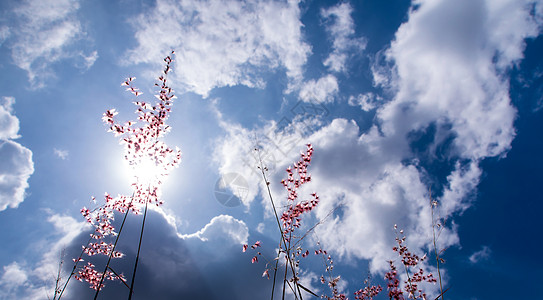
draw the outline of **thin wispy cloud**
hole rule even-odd
[[[490,248],[488,246],[484,246],[481,248],[482,249],[475,252],[471,255],[470,254],[469,259],[470,263],[475,264],[488,260],[491,256],[492,252]]]
[[[80,5],[79,1],[65,0],[58,1],[54,0],[25,0],[15,7],[11,15],[12,20],[7,30],[1,30],[6,46],[11,49],[11,56],[13,63],[26,72],[31,87],[36,89],[44,87],[47,81],[57,75],[51,70],[54,64],[65,59],[72,59],[78,56],[79,51],[74,52],[69,48],[86,36],[82,25],[76,15]],[[95,62],[91,59],[84,59],[87,70]],[[84,55],[84,58],[96,56],[94,52],[89,55]]]
[[[332,41],[332,51],[324,61],[324,65],[334,72],[345,72],[347,67],[346,64],[349,58],[353,56],[360,56],[366,47],[367,41],[362,37],[356,37],[355,30],[355,25],[351,15],[353,13],[353,9],[349,3],[345,2],[327,9],[322,9],[321,14],[326,25],[326,29]]]
[[[53,150],[55,155],[59,158],[63,160],[66,160],[68,158],[69,154],[70,153],[66,150],[65,150],[54,148]]]

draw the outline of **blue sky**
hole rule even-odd
[[[538,297],[541,284],[539,224],[543,139],[543,71],[542,50],[543,2],[526,0],[396,1],[158,1],[10,0],[0,2],[0,188],[0,299],[45,299],[52,295],[61,250],[65,251],[64,279],[90,232],[78,210],[105,193],[131,195],[130,174],[123,162],[123,148],[100,120],[106,109],[117,108],[119,120],[135,119],[133,97],[119,85],[130,75],[145,99],[153,100],[153,84],[162,67],[162,60],[173,48],[176,52],[170,83],[178,95],[169,122],[172,129],[164,141],[182,150],[184,160],[163,185],[163,207],[151,211],[145,233],[135,299],[264,299],[270,295],[271,282],[261,277],[265,263],[251,264],[251,254],[241,252],[242,245],[261,240],[263,253],[273,255],[278,233],[262,179],[258,175],[253,150],[256,136],[269,170],[272,195],[281,206],[287,195],[279,181],[286,176],[284,169],[297,160],[306,143],[312,143],[315,150],[311,166],[312,182],[299,192],[307,199],[314,190],[322,199],[318,207],[304,218],[302,230],[323,221],[305,241],[304,249],[315,249],[318,242],[335,257],[334,275],[341,275],[340,287],[352,300],[369,272],[379,284],[394,253],[394,223],[405,230],[408,247],[421,255],[429,251],[432,230],[429,195],[439,203],[437,214],[446,221],[437,245],[445,250],[443,272],[448,299],[521,299]],[[130,278],[141,217],[130,216],[119,246],[127,255],[115,267]],[[301,262],[302,282],[322,295],[330,292],[318,279],[325,267],[313,257]],[[92,292],[85,283],[72,281],[63,299],[90,298]],[[126,286],[109,282],[103,292],[103,299],[127,296]],[[240,179],[222,188],[221,179]],[[233,204],[224,205],[224,194]],[[429,286],[430,296],[438,290]]]

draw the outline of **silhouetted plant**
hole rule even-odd
[[[134,189],[132,196],[121,195],[114,197],[106,192],[103,204],[91,210],[85,207],[80,210],[86,220],[94,229],[89,241],[83,248],[80,256],[74,260],[75,265],[63,288],[59,293],[58,300],[62,295],[72,275],[78,280],[88,282],[91,288],[96,290],[94,299],[96,299],[106,280],[120,280],[130,289],[128,299],[132,296],[147,212],[148,204],[159,206],[164,204],[160,198],[160,187],[172,169],[180,165],[181,153],[179,149],[172,149],[160,140],[171,128],[165,123],[169,116],[175,96],[172,89],[167,84],[167,76],[171,69],[173,51],[164,59],[165,65],[163,73],[155,84],[160,90],[156,95],[157,101],[153,104],[142,101],[135,101],[137,118],[137,122],[129,121],[123,124],[116,122],[114,118],[118,113],[115,109],[107,110],[104,114],[102,119],[108,126],[109,131],[115,134],[124,146],[124,158],[131,167],[133,172],[133,180],[131,184]],[[116,272],[111,266],[111,259],[120,258],[126,256],[116,249],[127,217],[130,212],[137,215],[141,213],[143,208],[143,217],[136,259],[130,285],[126,281],[125,276]],[[83,253],[90,257],[99,254],[107,256],[107,262],[102,272],[96,270],[96,266],[91,261],[82,266],[77,265],[83,261]],[[135,77],[129,77],[120,85],[125,87],[138,98],[142,93],[131,84]],[[118,231],[114,228],[113,223],[116,212],[124,215]],[[94,196],[92,200],[96,203]]]
[[[321,225],[324,220],[320,221],[312,227],[303,235],[299,235],[294,231],[300,227],[302,214],[312,210],[319,204],[319,198],[315,192],[311,194],[312,200],[298,201],[298,189],[304,184],[310,181],[311,177],[307,172],[313,152],[312,144],[307,144],[306,153],[301,153],[301,160],[286,169],[287,178],[280,181],[287,191],[287,204],[284,211],[279,215],[269,187],[270,183],[266,175],[268,171],[259,155],[259,166],[268,194],[281,236],[277,256],[274,260],[268,260],[257,248],[261,247],[261,242],[259,241],[249,247],[257,253],[251,258],[252,263],[258,262],[258,257],[264,257],[266,262],[266,268],[262,276],[270,278],[269,270],[274,270],[271,296],[273,300],[277,273],[279,269],[278,263],[281,258],[285,259],[282,299],[285,299],[285,291],[288,286],[296,299],[303,299],[301,289],[318,298],[315,293],[300,284],[299,257],[307,257],[310,252],[302,247],[301,242],[317,225]],[[411,299],[428,299],[420,284],[424,282],[433,283],[437,282],[432,273],[426,273],[419,264],[427,258],[425,254],[422,258],[408,250],[403,230],[399,230],[395,224],[397,247],[396,245],[391,249],[398,254],[407,279],[403,281],[403,285],[399,278],[399,274],[394,260],[389,260],[389,268],[384,277],[387,283],[388,298],[396,300]],[[331,292],[331,296],[324,295],[320,297],[329,300],[348,300],[347,296],[339,290],[338,284],[342,276],[333,275],[333,260],[330,254],[317,242],[318,248],[314,254],[322,256],[326,274],[320,277],[321,283],[327,284]],[[437,240],[440,233],[436,234],[436,227],[439,232],[442,228],[441,222],[435,219],[434,212],[437,201],[431,201],[432,215],[433,243],[436,259],[441,293],[435,299],[443,298],[444,291],[442,285],[440,265],[443,261],[437,249]],[[369,280],[364,280],[365,287],[353,293],[356,300],[371,300],[384,290],[380,285],[370,285]],[[243,252],[249,249],[248,245],[243,245]],[[256,147],[254,151],[260,151]]]

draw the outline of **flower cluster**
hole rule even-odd
[[[367,286],[363,289],[361,289],[355,292],[355,299],[358,300],[371,300],[376,296],[382,291],[382,287],[379,285],[375,286],[371,285],[373,286]]]
[[[167,85],[167,77],[173,59],[169,56],[164,59],[166,66],[162,74],[155,85],[161,89],[156,96],[158,102],[152,105],[143,101],[135,101],[137,118],[138,122],[143,125],[139,127],[134,127],[134,122],[130,121],[124,124],[115,122],[114,117],[118,113],[113,109],[105,112],[102,119],[109,126],[109,130],[117,136],[122,136],[121,141],[125,147],[125,159],[134,171],[134,180],[132,184],[136,190],[132,199],[141,204],[154,203],[158,206],[162,204],[159,198],[159,188],[163,180],[171,170],[179,165],[181,158],[181,153],[178,148],[172,149],[159,139],[169,132],[170,127],[165,123],[169,116],[173,102],[176,97],[173,92],[172,88]],[[142,93],[131,85],[135,77],[129,77],[122,85],[127,86],[127,90],[138,96]]]
[[[256,241],[251,247],[253,250],[257,248],[257,247],[261,247],[261,245],[260,241]],[[259,252],[257,252],[257,256],[256,254],[252,259],[252,263],[254,263],[258,262],[258,256],[262,254]],[[244,246],[243,244],[243,250],[241,251],[245,252],[249,246],[245,244]]]
[[[287,174],[287,178],[281,181],[282,185],[287,189],[288,195],[287,199],[288,205],[287,210],[283,212],[281,218],[284,238],[288,241],[290,233],[296,228],[300,227],[301,215],[306,212],[310,211],[317,206],[319,202],[319,198],[316,193],[312,193],[311,195],[313,199],[297,202],[298,196],[297,190],[304,184],[311,181],[311,177],[307,172],[307,168],[310,164],[313,152],[313,148],[311,144],[306,144],[307,148],[306,153],[301,153],[301,157],[300,161],[296,162],[293,167],[289,166],[286,170]]]
[[[388,293],[389,299],[400,300],[404,300],[402,291],[400,287],[400,282],[398,278],[397,268],[395,266],[392,260],[390,261],[389,262],[390,269],[385,275],[385,279],[388,281],[387,286]]]
[[[407,298],[414,299],[427,299],[426,294],[419,287],[419,283],[426,282],[431,283],[435,283],[438,281],[433,277],[432,273],[425,274],[423,268],[418,268],[418,270],[411,274],[408,272],[412,269],[416,269],[419,263],[426,259],[426,255],[421,258],[415,254],[410,252],[408,248],[405,244],[406,239],[403,235],[403,230],[400,230],[396,238],[397,246],[393,247],[392,250],[398,253],[401,258],[401,262],[404,266],[407,274],[407,280],[404,281],[404,288],[407,294]],[[403,299],[403,295],[399,286],[399,281],[397,277],[397,271],[393,261],[389,261],[390,266],[390,270],[385,277],[388,281],[389,298],[394,299]],[[396,224],[393,229],[397,230]]]
[[[104,204],[92,210],[85,207],[81,210],[83,217],[95,228],[88,245],[83,246],[83,253],[92,256],[98,254],[107,255],[110,259],[124,257],[121,252],[115,251],[116,243],[107,242],[108,237],[118,236],[123,227],[117,232],[112,224],[116,211],[125,215],[129,213],[139,214],[142,206],[149,204],[161,205],[160,194],[160,186],[171,170],[179,165],[181,158],[181,153],[179,149],[172,149],[160,140],[171,128],[165,123],[169,116],[175,96],[172,89],[167,85],[167,76],[171,69],[172,57],[168,56],[164,59],[165,67],[155,86],[160,89],[156,97],[159,101],[152,105],[143,101],[135,101],[137,118],[136,122],[130,121],[122,124],[115,121],[115,117],[118,113],[115,109],[107,110],[103,115],[102,119],[108,126],[109,130],[119,137],[124,147],[124,158],[134,171],[132,185],[135,191],[131,197],[123,195],[113,197],[106,193]],[[88,263],[77,272],[76,277],[80,281],[84,280],[89,282],[91,288],[98,290],[102,288],[104,279],[119,279],[124,280],[121,275],[110,273],[107,265],[105,273],[94,270],[94,265]],[[137,97],[143,94],[131,84],[135,77],[129,77],[121,85]],[[76,263],[82,260],[80,256]]]
[[[329,300],[346,300],[347,298],[345,294],[340,292],[338,288],[338,283],[342,276],[333,276],[334,262],[331,256],[327,251],[322,249],[319,242],[317,242],[319,249],[315,251],[315,255],[319,255],[322,256],[326,272],[328,275],[326,279],[324,275],[321,275],[320,280],[322,284],[327,284],[332,292],[332,297],[325,295],[323,295],[320,297]]]
[[[91,288],[95,290],[98,290],[104,287],[104,283],[101,283],[103,275],[104,274],[95,270],[95,266],[89,262],[83,266],[81,270],[74,276],[77,280],[81,281],[85,280],[89,283]],[[106,279],[110,280],[114,280],[118,279],[124,282],[126,281],[123,275],[119,275],[119,276],[112,272],[108,270],[105,275]]]
[[[309,251],[302,248],[300,243],[306,235],[300,237],[293,235],[294,229],[300,227],[301,217],[303,213],[309,212],[315,208],[319,202],[319,198],[316,193],[311,193],[312,199],[310,200],[298,201],[298,189],[305,183],[310,182],[311,178],[307,171],[309,165],[313,154],[313,148],[311,144],[307,144],[307,151],[300,153],[300,160],[287,168],[287,178],[281,181],[282,185],[287,189],[287,205],[285,211],[279,215],[276,210],[274,202],[270,192],[270,199],[281,235],[277,257],[272,260],[266,259],[266,268],[262,275],[264,277],[270,278],[269,273],[270,269],[274,271],[274,282],[276,277],[275,275],[278,270],[278,262],[281,258],[285,260],[285,277],[283,283],[283,298],[285,291],[285,286],[288,285],[294,295],[298,295],[301,299],[301,289],[316,296],[315,294],[301,284],[299,278],[299,263],[298,256],[305,257],[309,256]],[[263,166],[262,161],[258,168],[261,170],[263,178],[269,190],[270,183],[266,177],[267,168]],[[263,257],[262,253],[258,252],[252,259],[252,263],[258,262],[259,255]],[[255,249],[260,246],[260,242],[257,242],[250,248]],[[243,245],[243,253],[250,247],[247,245]],[[275,267],[268,267],[275,261]],[[256,147],[254,151],[260,151]]]

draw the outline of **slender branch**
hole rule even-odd
[[[409,273],[407,265],[404,263],[402,263],[404,266],[406,272],[407,280],[410,290],[413,291],[413,289],[411,279],[409,275]],[[414,300],[415,298],[415,294],[413,293],[412,294]],[[408,299],[409,297],[410,299],[409,294],[411,294],[410,292],[408,295]]]
[[[285,270],[283,283],[282,296],[282,300],[286,299],[285,298],[285,289],[286,285],[288,282],[287,283],[287,278],[288,264],[285,264]],[[290,284],[289,285],[290,287]]]
[[[110,267],[112,266],[107,267],[109,268],[109,270],[113,272],[117,277],[121,278],[121,276],[112,268]],[[121,279],[120,281],[128,288],[131,288],[127,285],[126,281]]]
[[[278,264],[280,256],[281,251],[280,250],[277,252],[277,256],[275,264],[273,280],[271,295],[271,300],[273,300],[274,294],[275,285],[276,281],[276,277],[278,268]],[[281,239],[279,242],[279,249],[281,249]]]
[[[311,228],[307,230],[304,234],[294,245],[294,247],[295,247],[304,240],[307,235],[312,232],[318,226],[325,222],[327,218],[331,216],[336,210],[343,206],[343,204],[339,204],[341,205],[338,205],[329,211],[327,215],[322,219],[318,222],[314,224]]]
[[[123,228],[127,217],[130,211],[130,207],[129,206],[126,210],[123,220],[116,238],[112,248],[109,254],[108,260],[103,272],[94,297],[94,300],[96,300],[101,289],[102,284],[109,266],[111,259],[116,247]],[[133,197],[130,203],[131,204],[133,200]]]
[[[77,268],[77,266],[82,257],[84,253],[84,247],[78,258],[75,262],[72,270],[63,287],[59,294],[58,298],[55,298],[53,299],[60,300],[70,280],[75,273],[75,271]],[[89,245],[91,240],[92,240],[92,237],[90,237],[86,245]],[[56,293],[55,296],[56,297]]]
[[[432,221],[433,241],[434,253],[435,253],[437,268],[439,280],[440,290],[441,294],[440,295],[442,300],[444,300],[443,294],[444,294],[443,288],[442,285],[442,279],[440,269],[440,259],[439,254],[437,250],[437,240],[436,236],[435,227],[436,221],[435,223],[434,208],[434,202],[432,201],[431,190],[430,192],[430,201],[431,209]]]
[[[130,286],[130,291],[128,299],[130,300],[132,297],[136,273],[139,259],[140,251],[143,235],[146,218],[147,210],[148,206],[148,202],[146,201],[145,209],[143,219],[140,235],[137,254],[135,262],[133,274]]]
[[[59,288],[60,283],[61,279],[61,272],[64,260],[63,261],[64,253],[64,249],[63,249],[60,254],[60,259],[58,269],[57,277],[55,283],[54,295],[53,300],[55,300],[58,293],[60,293]],[[47,296],[48,298],[49,300],[49,296]]]

